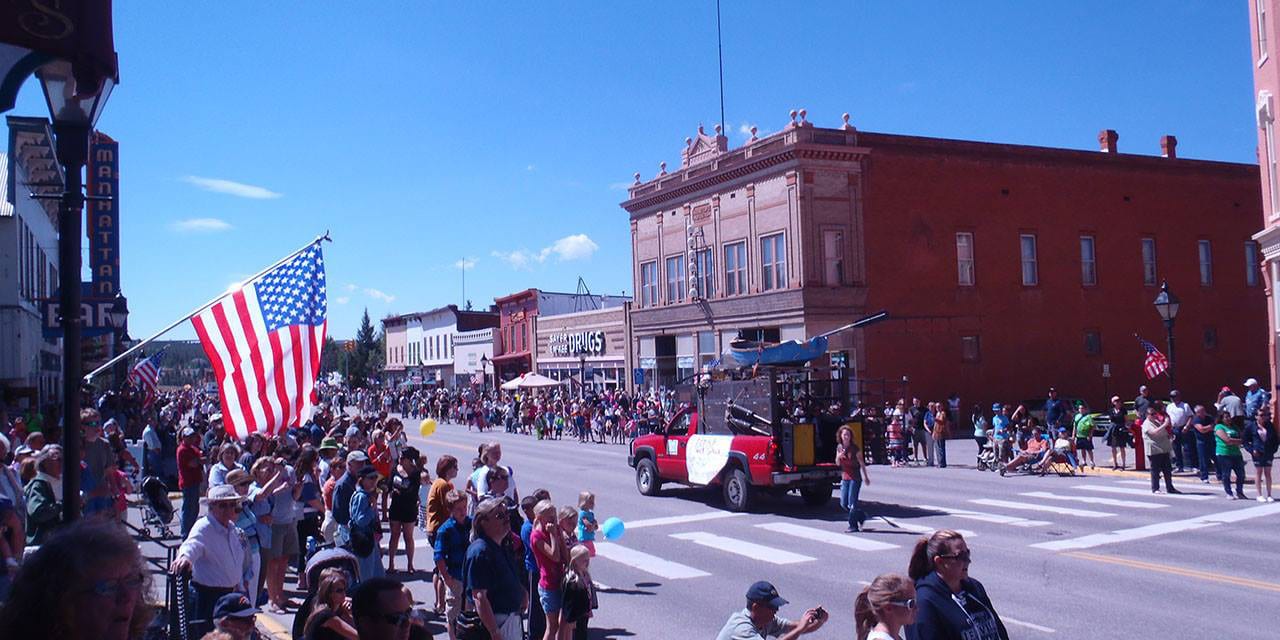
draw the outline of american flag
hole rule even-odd
[[[254,432],[272,436],[290,426],[300,426],[309,416],[316,401],[315,391],[327,321],[326,281],[321,247],[317,241],[256,280],[246,283],[192,318],[193,326],[212,365],[218,382],[224,425],[230,435],[242,440]]]
[[[150,406],[154,401],[158,393],[158,379],[165,348],[155,354],[142,360],[131,369],[128,375],[128,382],[143,390],[144,394],[144,407]]]
[[[1146,353],[1144,364],[1144,370],[1149,379],[1154,378],[1167,370],[1169,366],[1169,362],[1165,355],[1159,351],[1156,347],[1146,340],[1139,338],[1139,340]]]

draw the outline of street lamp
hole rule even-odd
[[[1180,306],[1180,301],[1174,294],[1170,292],[1166,281],[1162,281],[1161,291],[1153,303],[1165,326],[1167,335],[1168,363],[1167,373],[1169,378],[1170,389],[1176,388],[1174,374],[1175,364],[1173,328]]]
[[[87,162],[90,137],[114,85],[114,78],[107,77],[100,86],[82,87],[78,85],[70,61],[53,60],[36,71],[52,120],[52,127],[56,140],[56,156],[65,173],[65,189],[60,202],[58,231],[60,306],[60,325],[63,331],[63,457],[70,462],[79,461],[81,457],[80,392],[82,378],[80,296],[83,194],[81,173]],[[74,463],[64,465],[63,480],[64,493],[63,512],[65,522],[73,521],[80,516],[80,465]]]
[[[107,313],[108,319],[115,330],[123,335],[127,320],[128,314],[127,301],[122,294],[117,293],[113,301],[113,305]]]
[[[482,354],[480,361],[482,372],[482,392],[487,392],[488,388],[488,376],[487,372],[490,361],[486,354]]]

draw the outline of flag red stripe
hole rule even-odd
[[[211,309],[219,332],[224,342],[230,358],[231,364],[237,372],[243,371],[243,364],[245,360],[240,354],[233,334],[229,326],[224,302],[216,305]],[[251,433],[258,430],[257,420],[249,406],[249,396],[243,375],[231,375],[230,378],[233,382],[233,388],[239,402],[247,431]]]
[[[266,383],[266,364],[260,342],[259,336],[250,317],[243,288],[232,295],[240,326],[244,334],[249,357],[246,358],[252,367],[255,383],[254,392],[250,400],[261,407],[264,415],[265,427],[268,436],[274,435],[274,429],[277,424],[272,407],[268,399],[269,389]]]
[[[276,331],[269,334],[269,341],[276,357],[276,365],[273,369],[273,378],[276,394],[282,406],[281,422],[285,427],[293,425],[298,415],[288,401],[289,397],[285,386],[284,371],[285,362],[280,359],[287,357],[281,345],[280,332]]]
[[[319,373],[323,346],[323,338],[327,324],[327,320],[318,328],[313,328],[308,331],[308,336],[312,339],[310,352],[311,358],[311,365],[308,371],[311,380],[315,380]],[[313,384],[308,398],[312,406],[319,403],[318,393]]]
[[[301,416],[304,408],[304,396],[308,387],[303,368],[302,355],[301,351],[302,347],[301,327],[297,325],[290,325],[288,329],[292,346],[290,358],[296,385],[296,394],[293,399],[295,415]]]
[[[206,325],[201,315],[197,315],[192,318],[192,322],[203,349],[214,370],[220,391],[220,404],[224,419],[224,427],[228,434],[235,435],[236,416],[231,413],[228,408],[225,382],[226,378],[226,370],[223,362],[210,338]]]

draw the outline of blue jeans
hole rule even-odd
[[[198,485],[193,487],[187,487],[182,490],[182,500],[181,533],[184,539],[199,518],[200,506],[200,488]]]
[[[1210,437],[1204,437],[1197,432],[1196,437],[1196,445],[1197,455],[1199,463],[1198,468],[1199,478],[1203,481],[1208,479],[1208,473],[1215,450],[1215,444]],[[1220,481],[1222,477],[1222,471],[1220,467],[1215,467],[1215,474]]]
[[[1236,478],[1236,491],[1234,495],[1243,496],[1243,488],[1245,480],[1244,474],[1245,468],[1243,456],[1239,455],[1232,456],[1226,455],[1217,455],[1217,467],[1221,475],[1222,482],[1227,495],[1233,495],[1230,484],[1231,477],[1233,470]]]
[[[858,501],[862,482],[860,478],[853,480],[842,480],[840,487],[840,506],[848,512],[848,524],[850,528],[858,528],[865,519],[865,516],[858,507]]]
[[[946,468],[947,464],[946,451],[946,441],[944,440],[934,439],[933,443],[936,450],[936,455],[939,468]]]

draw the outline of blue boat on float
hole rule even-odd
[[[889,318],[889,313],[883,310],[853,322],[804,341],[794,340],[776,343],[739,339],[730,342],[729,351],[713,364],[719,366],[745,368],[760,366],[802,366],[811,361],[827,355],[829,344],[829,337],[850,329],[864,327]]]

